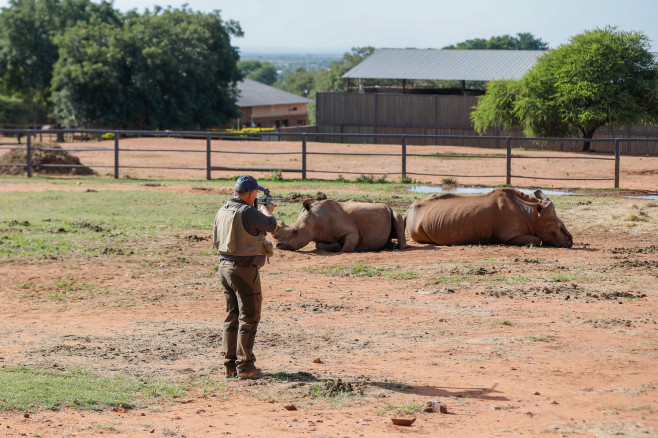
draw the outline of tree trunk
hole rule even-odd
[[[586,129],[582,129],[581,131],[583,134],[583,139],[592,139],[593,137],[594,131],[590,131]],[[589,141],[584,141],[582,150],[583,152],[587,152],[591,150],[591,142]]]

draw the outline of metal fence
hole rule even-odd
[[[38,164],[39,167],[96,167],[113,169],[114,178],[119,178],[121,169],[177,169],[205,171],[207,180],[212,179],[212,172],[219,171],[299,173],[304,181],[312,173],[335,174],[346,174],[399,175],[403,181],[412,176],[495,178],[505,178],[506,184],[511,184],[512,179],[535,179],[571,181],[585,181],[589,180],[612,181],[615,188],[619,188],[621,145],[637,141],[650,141],[658,144],[658,138],[643,139],[623,138],[598,138],[587,140],[593,143],[612,143],[613,156],[582,155],[571,159],[614,161],[614,174],[608,177],[595,178],[575,177],[564,178],[531,176],[512,173],[512,160],[516,158],[531,159],[562,159],[556,152],[546,151],[550,155],[532,156],[522,156],[513,154],[515,146],[533,141],[544,142],[583,143],[583,138],[546,138],[504,137],[506,153],[502,155],[470,154],[440,154],[443,158],[476,158],[505,160],[505,174],[493,175],[469,175],[421,173],[407,170],[408,157],[437,157],[437,154],[408,153],[408,145],[413,144],[414,148],[422,147],[428,139],[435,143],[457,141],[466,143],[470,140],[502,140],[498,137],[451,135],[348,134],[291,132],[272,131],[250,134],[222,133],[203,131],[68,130],[14,130],[0,129],[0,134],[6,136],[21,136],[25,138],[25,145],[9,145],[0,141],[0,149],[21,149],[26,151],[26,161],[22,163],[0,163],[0,166],[24,167],[27,177],[32,176],[35,165],[32,161],[34,148],[33,139],[38,136],[51,135],[85,140],[107,138],[113,139],[113,147],[90,147],[58,148],[40,147],[40,150],[76,152],[103,151],[114,154],[113,165]],[[300,149],[294,152],[269,150],[266,155],[297,155],[301,157],[300,167],[291,168],[281,167],[244,167],[218,166],[213,164],[213,154],[254,154],[263,155],[263,152],[254,152],[226,148],[227,144],[246,140],[273,142],[294,140],[300,142]],[[308,167],[306,159],[310,156],[355,156],[396,157],[399,161],[399,172],[349,172],[313,169]],[[205,154],[205,167],[121,165],[122,152],[146,152],[178,152],[196,154]],[[322,141],[328,137],[360,139],[385,138],[388,146],[395,141],[400,147],[400,153],[380,152],[330,152],[319,150],[309,151],[307,145],[309,141]],[[122,149],[120,140],[134,137],[167,137],[205,139],[205,149]]]

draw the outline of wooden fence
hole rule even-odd
[[[437,144],[438,139],[447,140],[442,137],[422,137],[426,136],[466,136],[462,138],[455,137],[443,145],[495,148],[505,148],[505,137],[525,138],[521,130],[506,130],[489,129],[485,136],[478,136],[470,123],[470,114],[477,101],[476,96],[455,96],[433,95],[331,92],[317,94],[316,103],[316,132],[327,134],[373,134],[371,139],[364,136],[363,140],[372,143],[397,143],[396,137],[378,137],[374,134],[406,135],[420,135],[415,139],[408,138],[416,144]],[[633,154],[658,154],[658,145],[653,141],[638,141],[658,137],[658,126],[644,125],[629,127],[606,126],[597,131],[595,138],[618,138],[635,139],[622,144],[623,152]],[[550,150],[569,151],[580,151],[582,144],[557,140],[543,143],[542,147]],[[614,153],[613,142],[603,142],[597,145],[597,152]],[[343,136],[325,136],[321,141],[334,142],[342,142]]]
[[[386,156],[387,161],[394,157],[400,160],[400,172],[387,172],[386,175],[399,175],[403,181],[410,176],[445,176],[438,174],[411,172],[407,171],[407,161],[409,157],[431,157],[436,158],[438,154],[409,153],[406,148],[410,145],[416,145],[452,142],[469,142],[479,139],[486,141],[502,141],[507,154],[494,155],[460,154],[440,154],[445,158],[497,158],[506,160],[506,184],[511,184],[512,178],[525,178],[573,181],[595,180],[614,181],[614,187],[619,188],[619,166],[622,144],[630,144],[642,140],[625,138],[609,139],[602,138],[590,140],[599,150],[599,145],[610,143],[614,153],[613,157],[597,155],[578,157],[587,160],[607,160],[614,161],[614,176],[599,178],[586,178],[574,176],[567,178],[529,176],[512,173],[513,148],[518,148],[523,141],[533,141],[569,143],[582,143],[583,139],[571,138],[532,138],[429,135],[354,134],[288,133],[271,132],[245,135],[210,132],[186,131],[167,132],[157,131],[113,131],[85,130],[0,130],[0,134],[21,135],[25,137],[25,145],[4,146],[0,144],[0,149],[26,149],[26,161],[22,163],[0,164],[0,166],[24,167],[28,177],[32,177],[33,167],[32,158],[34,138],[43,135],[58,137],[65,135],[84,138],[99,138],[105,134],[110,134],[113,139],[113,147],[94,147],[67,149],[73,151],[103,151],[114,154],[113,165],[95,166],[113,168],[115,178],[119,178],[120,168],[175,169],[205,170],[207,180],[211,179],[213,171],[238,171],[242,172],[265,171],[287,173],[300,173],[303,180],[307,179],[307,174],[315,172],[330,174],[352,173],[363,174],[364,172],[352,172],[311,169],[307,166],[307,158],[312,155],[339,156]],[[194,139],[199,144],[200,139],[205,139],[205,149],[167,149],[166,152],[197,153],[205,153],[205,167],[149,166],[133,166],[121,165],[120,158],[123,150],[120,146],[121,138],[132,137],[177,137]],[[213,164],[212,154],[224,154],[301,155],[300,167],[291,168],[218,166]],[[319,150],[309,151],[307,145],[311,138],[316,142],[339,136],[343,142],[358,142],[368,139],[373,139],[380,143],[400,144],[400,153],[393,153],[384,151],[372,153],[356,152],[331,152]],[[279,151],[271,147],[266,153],[245,151],[241,148],[225,147],[229,144],[235,145],[235,141],[255,141],[273,142],[284,140],[295,140],[300,142],[300,151]],[[563,157],[542,154],[541,156],[515,156],[519,158],[558,159]],[[40,167],[79,167],[83,165],[59,164],[39,164]],[[134,149],[125,149],[126,152],[162,152],[162,149]],[[42,147],[43,150],[61,151],[66,149]],[[658,137],[650,140],[658,146]],[[467,175],[448,175],[458,177]]]

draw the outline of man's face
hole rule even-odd
[[[258,194],[258,190],[254,190],[248,193],[247,203],[250,205],[253,205],[256,199]]]

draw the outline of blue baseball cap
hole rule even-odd
[[[258,184],[256,179],[249,175],[241,175],[236,181],[234,186],[234,190],[241,192],[250,192],[254,190],[258,190],[262,191],[267,190]]]

